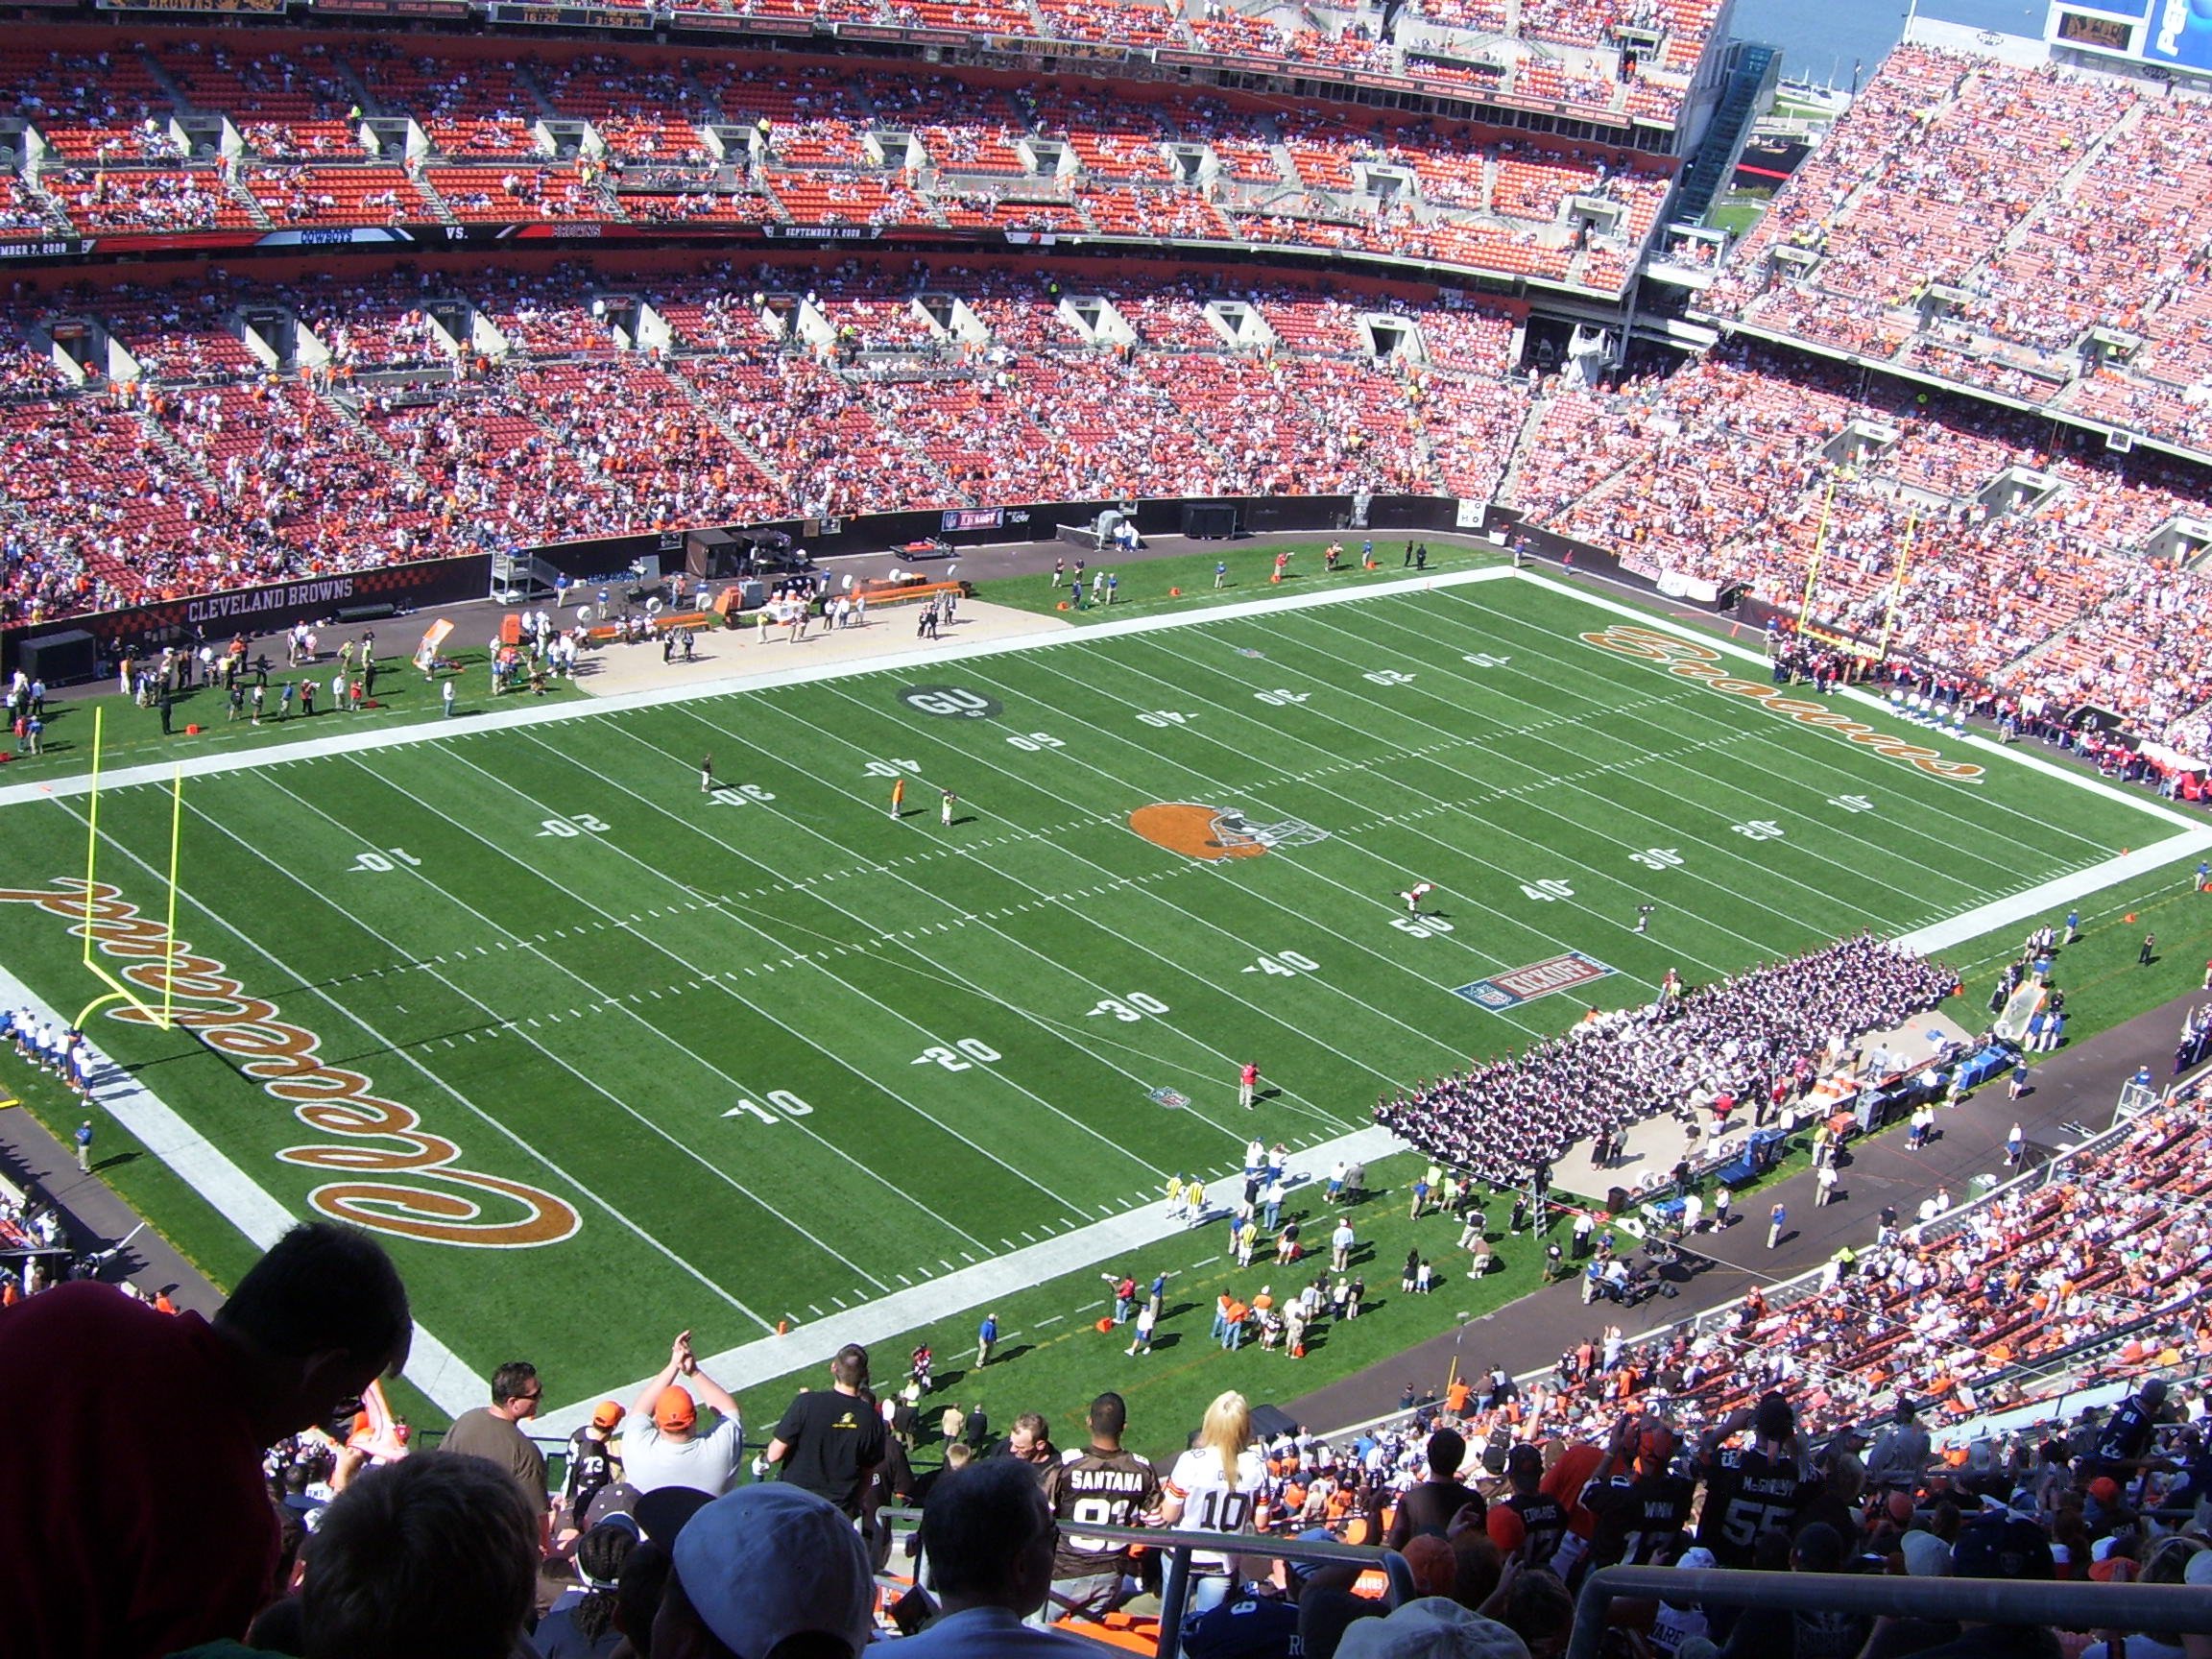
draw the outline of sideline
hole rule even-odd
[[[180,768],[186,779],[226,774],[302,759],[463,739],[510,728],[556,724],[875,673],[913,671],[1006,654],[1330,605],[1406,595],[1434,589],[1506,579],[1516,574],[1508,565],[1471,571],[1437,573],[1343,589],[1248,600],[1175,615],[1137,617],[964,643],[920,642],[920,648],[719,677],[707,681],[568,701],[541,708],[493,711],[455,731],[453,722],[432,719],[358,733],[340,733],[286,745],[107,769],[102,775],[105,788],[168,782]],[[42,782],[0,786],[0,806],[89,793],[89,772]]]
[[[108,1062],[101,1083],[92,1090],[89,1100],[110,1115],[176,1175],[192,1187],[261,1251],[266,1251],[300,1219],[98,1045],[93,1045]],[[405,1377],[450,1416],[482,1403],[485,1382],[418,1322]],[[38,999],[15,974],[0,966],[0,999],[14,1009],[30,1008],[42,1020],[63,1024],[67,1019]]]
[[[1201,1222],[1168,1218],[1162,1199],[1142,1207],[801,1326],[786,1334],[761,1337],[704,1359],[700,1363],[733,1395],[812,1364],[826,1364],[847,1342],[869,1346],[967,1309],[976,1309],[1099,1262],[1121,1258],[1199,1226],[1218,1224],[1230,1208],[1211,1201]],[[1286,1184],[1293,1189],[1315,1184],[1336,1161],[1372,1162],[1405,1149],[1386,1129],[1372,1126],[1318,1143],[1291,1155],[1297,1168]],[[585,1423],[601,1398],[634,1399],[649,1379],[641,1378],[537,1418],[542,1435],[564,1437]],[[1202,1176],[1209,1189],[1239,1191],[1240,1168]],[[878,1370],[878,1386],[899,1374],[893,1366]],[[1022,1333],[1007,1329],[998,1339],[1005,1344]]]

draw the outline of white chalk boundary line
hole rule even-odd
[[[180,768],[188,779],[246,771],[304,758],[465,738],[498,727],[549,724],[876,673],[902,672],[1011,653],[1515,578],[1756,664],[1765,655],[1674,623],[1663,616],[1534,573],[1501,565],[1474,571],[1434,574],[1337,590],[1246,600],[1172,616],[1140,617],[865,659],[811,664],[497,714],[460,733],[433,721],[233,754],[115,769],[104,775],[110,789],[167,781]],[[708,1365],[733,1391],[827,1359],[848,1341],[868,1344],[1172,1235],[1184,1226],[1149,1205],[829,1317],[786,1336],[763,1338],[711,1358]],[[96,1092],[95,1100],[260,1249],[267,1249],[297,1217],[136,1078],[124,1074]],[[1915,950],[1936,950],[2102,887],[2138,869],[2212,847],[2212,829],[2086,775],[1970,734],[1958,741],[2124,803],[2187,832],[1992,903],[1907,937]],[[449,1416],[482,1403],[482,1379],[419,1323],[406,1378]],[[1379,1157],[1399,1148],[1386,1131],[1371,1127],[1306,1150],[1316,1165]],[[0,787],[0,807],[89,793],[89,774],[62,780]],[[0,996],[51,1021],[64,1018],[0,968]],[[543,1431],[563,1433],[580,1425],[599,1395],[541,1417]],[[1852,689],[1843,693],[1890,719],[1895,715],[1880,700]],[[627,1399],[642,1386],[641,1379],[615,1395]]]
[[[1167,1215],[1164,1199],[793,1329],[788,1334],[761,1337],[701,1360],[702,1367],[733,1395],[811,1364],[825,1365],[848,1342],[868,1347],[967,1309],[988,1309],[1000,1299],[1105,1261],[1122,1260],[1142,1283],[1144,1276],[1131,1255],[1191,1229],[1190,1220]],[[1316,1183],[1337,1162],[1373,1162],[1406,1149],[1386,1129],[1373,1125],[1293,1153],[1303,1187]],[[535,1424],[541,1435],[565,1437],[587,1421],[602,1397],[627,1402],[643,1390],[645,1378],[543,1414]],[[871,1353],[875,1379],[879,1391],[895,1385],[905,1357]],[[1207,1187],[1241,1193],[1240,1171],[1205,1177]],[[1228,1207],[1209,1199],[1206,1225],[1216,1224],[1228,1214]],[[1002,1343],[1019,1333],[1006,1329]]]

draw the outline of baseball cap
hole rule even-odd
[[[1971,1578],[2022,1580],[2052,1579],[2056,1574],[2050,1541],[2038,1526],[2023,1519],[1991,1517],[1975,1521],[1961,1531],[1953,1551],[1955,1576]]]
[[[1953,1575],[1952,1551],[1936,1534],[1914,1528],[1905,1533],[1899,1542],[1899,1550],[1904,1559],[1907,1574],[1911,1576],[1949,1576]]]
[[[631,1511],[648,1539],[665,1548],[672,1548],[698,1511],[711,1502],[710,1496],[697,1488],[684,1485],[667,1485],[641,1494]]]
[[[600,1429],[611,1430],[619,1425],[626,1414],[625,1408],[619,1404],[612,1400],[600,1403],[593,1412],[592,1424]]]
[[[1530,1659],[1527,1646],[1515,1631],[1444,1598],[1431,1597],[1409,1601],[1383,1618],[1359,1621],[1347,1628],[1337,1649],[1338,1659]]]
[[[743,1486],[701,1507],[674,1543],[674,1563],[685,1598],[712,1634],[736,1654],[764,1655],[788,1638],[821,1633],[845,1642],[855,1655],[869,1644],[876,1593],[866,1551],[852,1523],[829,1501],[786,1482]]]
[[[696,1406],[690,1393],[680,1385],[671,1385],[662,1390],[655,1406],[653,1414],[656,1425],[662,1432],[678,1432],[689,1430],[696,1422]]]
[[[1430,1532],[1407,1540],[1403,1552],[1418,1592],[1425,1597],[1448,1597],[1452,1594],[1457,1572],[1456,1556],[1452,1546],[1442,1537]]]
[[[2118,1482],[2109,1477],[2099,1477],[2090,1483],[2089,1496],[2103,1507],[2113,1507],[2121,1502],[2122,1492]]]

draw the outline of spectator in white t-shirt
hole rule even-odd
[[[697,1365],[686,1331],[674,1339],[668,1365],[641,1390],[630,1412],[622,1445],[625,1479],[642,1494],[666,1486],[687,1486],[718,1498],[734,1486],[741,1460],[741,1423],[738,1403]],[[698,1406],[703,1402],[721,1417],[711,1431],[701,1433],[697,1426]]]

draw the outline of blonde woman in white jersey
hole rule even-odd
[[[1253,1446],[1249,1405],[1241,1394],[1232,1391],[1219,1394],[1206,1412],[1197,1446],[1179,1455],[1166,1481],[1160,1519],[1166,1527],[1234,1534],[1252,1534],[1264,1476],[1262,1460]],[[1193,1551],[1190,1612],[1206,1612],[1224,1600],[1237,1581],[1234,1554]]]

